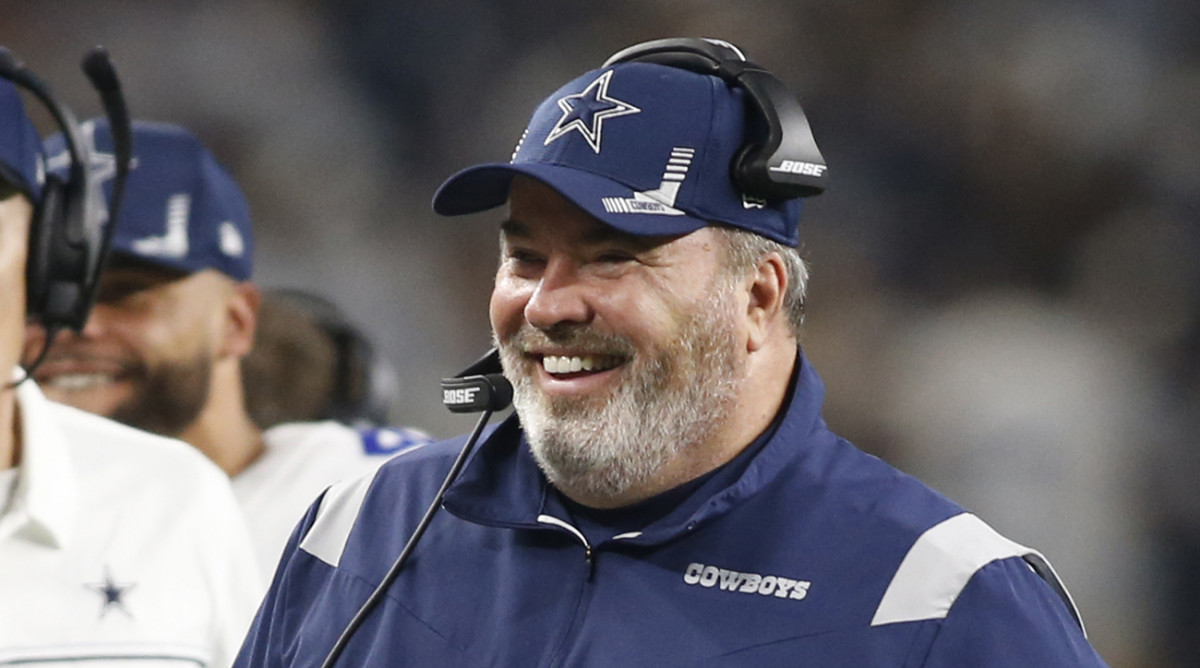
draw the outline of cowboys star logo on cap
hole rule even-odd
[[[602,74],[580,93],[565,96],[556,102],[564,113],[547,136],[543,145],[547,145],[573,130],[578,130],[595,152],[600,153],[601,134],[603,122],[607,119],[641,112],[638,107],[609,96],[608,89],[614,70],[608,70]]]

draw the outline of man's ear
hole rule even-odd
[[[261,299],[261,294],[256,285],[250,282],[241,282],[233,285],[226,299],[226,312],[223,353],[240,359],[246,355],[253,347]]]
[[[747,345],[749,351],[753,352],[763,347],[771,334],[772,329],[780,325],[780,319],[784,318],[783,307],[784,296],[788,287],[788,278],[783,260],[777,252],[769,252],[761,258],[751,277],[747,315],[748,330]]]

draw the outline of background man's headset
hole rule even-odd
[[[730,167],[732,179],[745,194],[768,201],[816,195],[823,192],[827,179],[826,164],[817,147],[806,117],[798,102],[778,79],[746,58],[738,48],[726,42],[692,38],[656,39],[617,52],[604,63],[604,67],[630,62],[650,62],[719,77],[730,85],[745,90],[747,102],[747,135],[743,148],[736,153]],[[395,562],[343,631],[322,664],[323,668],[332,668],[353,634],[380,601],[401,570],[441,504],[445,492],[458,475],[475,443],[493,413],[508,407],[512,397],[512,386],[502,373],[498,352],[494,349],[457,376],[442,381],[443,401],[449,410],[462,413],[483,412],[435,497]],[[785,160],[812,165],[808,174],[778,168]]]
[[[93,304],[100,274],[115,228],[131,156],[130,120],[117,75],[106,50],[95,46],[82,60],[82,69],[99,95],[113,131],[115,172],[113,192],[106,213],[104,209],[105,200],[95,173],[92,150],[71,110],[57,101],[49,86],[29,70],[6,49],[0,47],[0,75],[32,93],[49,111],[64,137],[70,162],[64,178],[47,169],[40,196],[34,206],[27,261],[27,318],[41,324],[46,330],[45,347],[26,369],[26,379],[43,359],[56,334],[65,326],[79,332],[85,324]]]
[[[373,342],[348,316],[337,304],[322,295],[297,288],[280,288],[269,291],[266,297],[294,307],[312,318],[313,322],[328,338],[333,345],[335,355],[334,386],[328,401],[319,415],[309,419],[321,420],[330,419],[353,425],[383,426],[388,423],[390,410],[399,391],[398,374],[390,362],[379,354]]]

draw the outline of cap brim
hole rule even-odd
[[[508,199],[512,181],[519,174],[539,180],[595,218],[612,227],[632,234],[665,236],[686,234],[707,226],[708,222],[651,199],[636,199],[634,189],[617,181],[588,172],[558,165],[533,163],[525,164],[491,163],[468,168],[450,177],[436,192],[433,199],[433,209],[441,215],[454,216],[482,212],[505,204]],[[636,210],[639,206],[644,209],[655,209],[656,213],[641,213]]]
[[[163,271],[180,277],[193,274],[196,270],[180,262],[168,258],[150,257],[122,248],[112,247],[111,252],[111,258],[109,262],[109,268],[126,267],[147,267]]]
[[[23,194],[33,202],[35,202],[39,199],[40,191],[34,186],[28,183],[23,175],[20,171],[4,162],[0,161],[0,188],[6,185],[15,190]]]

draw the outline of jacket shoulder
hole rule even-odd
[[[299,549],[335,568],[341,566],[345,550],[354,550],[356,543],[350,539],[353,534],[361,534],[372,547],[391,553],[391,545],[384,545],[409,532],[396,529],[415,526],[415,521],[433,501],[437,491],[466,440],[461,438],[419,444],[397,454],[374,471],[362,476],[340,482],[330,487],[319,500],[310,527],[299,543]]]

